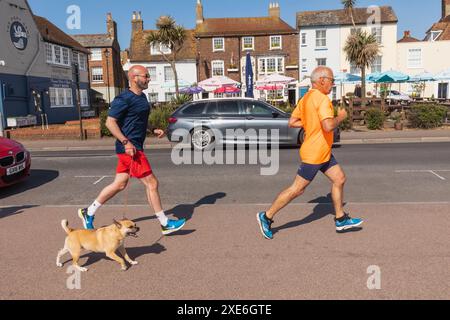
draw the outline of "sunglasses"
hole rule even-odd
[[[143,77],[147,79],[150,79],[150,75],[148,74],[144,75],[134,75],[136,76]]]
[[[335,84],[336,81],[335,78],[327,77],[323,77],[321,78],[329,79],[333,85],[334,84]]]

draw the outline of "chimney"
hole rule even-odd
[[[140,11],[138,12],[134,11],[133,13],[132,20],[132,33],[138,32],[139,31],[143,31],[143,22],[141,17],[141,13]]]
[[[442,0],[442,19],[443,19],[450,15],[450,0]]]
[[[269,8],[269,17],[276,18],[280,18],[280,10],[279,3],[270,3]]]
[[[107,15],[107,26],[108,38],[113,39],[117,39],[117,25],[115,21],[113,20],[112,15],[113,14],[109,13]]]
[[[408,38],[411,37],[411,34],[409,30],[405,31],[404,32],[404,38]]]
[[[203,23],[204,21],[203,11],[203,7],[201,1],[202,0],[197,0],[196,11],[196,24],[198,25]]]

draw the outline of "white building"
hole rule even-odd
[[[344,50],[346,40],[354,28],[349,12],[345,10],[327,10],[323,11],[297,12],[297,27],[299,31],[300,43],[299,47],[300,57],[300,81],[309,76],[316,67],[322,65],[328,66],[335,72],[342,72],[360,75],[360,71],[348,62]],[[366,74],[394,69],[397,65],[396,53],[397,35],[397,16],[391,7],[386,6],[382,7],[355,8],[353,12],[356,28],[375,35],[381,46],[381,54],[370,69],[366,70]],[[332,95],[334,99],[341,99],[341,88],[335,88]],[[353,91],[353,86],[346,85],[343,93]],[[373,90],[369,84],[367,90]]]
[[[442,18],[427,31],[425,38],[421,41],[411,36],[409,31],[405,31],[404,37],[398,43],[398,70],[411,76],[426,72],[435,75],[443,71],[450,69],[450,0],[442,0]],[[424,97],[432,97],[446,99],[450,98],[450,79],[443,79],[438,81],[426,83]],[[415,88],[410,84],[402,84],[401,88],[405,93],[412,94]]]
[[[150,102],[170,102],[175,93],[175,87],[174,74],[170,65],[164,58],[161,52],[170,53],[170,49],[156,46],[152,46],[148,43],[147,39],[150,33],[157,30],[144,30],[143,20],[140,12],[133,13],[131,42],[129,52],[129,58],[127,62],[123,67],[126,72],[134,65],[144,65],[148,70],[151,78],[148,90],[145,91]],[[182,49],[179,53],[177,59],[176,67],[180,88],[183,86],[190,86],[198,82],[195,43],[192,30],[187,30],[186,40]]]

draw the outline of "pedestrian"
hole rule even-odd
[[[114,99],[111,105],[106,123],[107,127],[116,139],[116,151],[118,158],[118,164],[114,182],[101,191],[99,195],[89,208],[78,209],[78,215],[82,219],[85,229],[95,229],[93,224],[96,212],[109,200],[127,187],[130,178],[137,178],[145,185],[148,202],[153,208],[162,227],[162,233],[166,235],[180,230],[185,224],[186,220],[169,220],[166,216],[162,207],[158,189],[159,183],[144,152],[144,142],[148,131],[156,135],[161,139],[166,133],[160,129],[154,129],[148,130],[148,121],[150,112],[150,106],[144,92],[148,87],[150,76],[146,67],[137,65],[132,67],[128,72],[129,84],[130,88],[126,90]]]
[[[289,122],[289,126],[295,128],[305,128],[305,139],[300,151],[302,162],[297,175],[293,184],[279,195],[268,211],[258,213],[257,218],[263,236],[267,239],[273,239],[272,224],[275,215],[292,201],[304,193],[319,171],[325,174],[332,183],[332,197],[336,216],[335,220],[336,230],[341,231],[357,227],[364,222],[360,219],[353,219],[343,211],[343,191],[346,180],[345,174],[332,153],[332,146],[334,138],[334,130],[348,117],[345,109],[340,108],[337,117],[334,116],[334,109],[328,96],[331,92],[335,82],[333,72],[330,68],[321,66],[315,69],[311,76],[312,88],[299,102]]]

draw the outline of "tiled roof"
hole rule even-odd
[[[434,24],[433,25],[427,32],[428,33],[432,31],[442,31],[441,35],[436,39],[437,41],[446,40],[450,40],[450,16],[447,16],[438,22]],[[426,40],[429,37],[427,36]]]
[[[420,42],[420,40],[418,40],[418,39],[411,36],[410,31],[405,31],[404,33],[404,37],[397,42],[399,43],[403,43],[416,42]]]
[[[34,20],[41,35],[45,41],[75,49],[75,50],[87,53],[90,52],[85,48],[78,42],[70,36],[57,27],[52,23],[46,19],[39,16],[33,15]]]
[[[112,47],[113,45],[114,39],[110,38],[109,38],[108,34],[86,34],[84,35],[72,35],[72,39],[73,38],[85,47],[88,48],[93,48]]]
[[[215,18],[205,19],[203,23],[198,24],[195,31],[198,37],[208,37],[217,35],[230,36],[253,35],[287,34],[297,33],[297,30],[290,26],[280,18],[268,17],[252,17],[250,18]]]
[[[148,36],[151,32],[155,32],[157,30],[146,30],[133,33],[130,46],[129,58],[131,62],[166,62],[162,55],[151,55],[150,49],[150,45],[147,41]],[[183,47],[179,53],[177,57],[178,61],[183,60],[196,60],[196,48],[195,39],[193,35],[193,30],[186,30],[186,39]]]
[[[346,25],[352,25],[352,20],[347,10],[342,9],[340,10],[310,11],[300,12],[297,13],[297,28],[316,26],[323,26]],[[368,19],[374,14],[367,8],[353,8],[353,15],[356,25],[367,24]],[[381,14],[381,23],[395,23],[399,21],[392,7],[388,6],[380,6]]]

